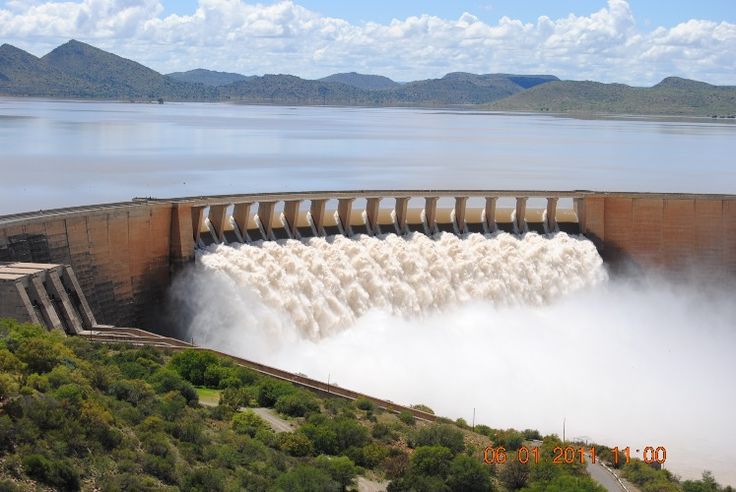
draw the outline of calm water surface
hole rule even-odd
[[[0,214],[90,203],[128,200],[137,196],[166,197],[270,191],[407,188],[524,189],[586,189],[623,191],[736,192],[736,125],[720,122],[613,120],[584,120],[536,115],[510,115],[433,110],[250,106],[188,103],[157,105],[118,103],[0,99]]]

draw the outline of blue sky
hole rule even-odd
[[[534,0],[389,1],[283,0],[260,3],[245,0],[0,0],[0,43],[7,42],[40,56],[72,37],[135,60],[163,73],[201,68],[250,74],[287,73],[313,79],[339,72],[378,73],[402,81],[441,77],[452,71],[552,74],[567,79],[651,85],[670,75],[736,86],[736,0],[671,0],[667,2],[636,0],[572,0],[561,2]]]
[[[299,4],[327,16],[342,18],[354,23],[365,22],[375,22],[386,23],[394,18],[403,19],[412,15],[428,14],[450,19],[457,18],[464,12],[469,12],[488,22],[496,22],[502,15],[528,22],[534,21],[543,14],[553,18],[565,17],[570,13],[582,15],[587,14],[606,5],[606,1],[576,0],[555,1],[543,0],[498,0],[494,1],[440,0],[425,1],[413,0],[375,0],[367,1],[323,0],[302,0]],[[694,18],[707,20],[736,22],[736,0],[671,0],[667,1],[633,0],[630,4],[634,12],[643,25],[671,26]],[[189,14],[195,10],[198,2],[193,0],[162,1],[166,13]],[[260,2],[267,4],[272,2]]]

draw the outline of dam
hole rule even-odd
[[[732,278],[736,273],[736,196],[599,192],[589,191],[389,190],[253,194],[165,199],[138,198],[128,202],[24,213],[0,217],[0,262],[6,263],[6,272],[0,271],[4,292],[20,293],[16,302],[4,301],[0,306],[0,316],[12,316],[74,333],[97,324],[139,327],[157,331],[167,289],[176,273],[194,260],[196,250],[220,243],[250,244],[256,242],[315,237],[394,234],[401,236],[417,232],[430,236],[442,232],[458,235],[503,231],[519,236],[531,231],[543,235],[560,231],[589,238],[607,264],[679,272],[696,269],[707,277]],[[39,264],[39,271],[19,272],[22,263]],[[75,316],[68,315],[74,305]]]

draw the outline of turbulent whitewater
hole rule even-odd
[[[303,338],[318,339],[349,327],[370,310],[377,310],[404,317],[419,317],[474,301],[489,301],[498,306],[545,304],[569,292],[601,282],[607,277],[601,258],[591,241],[561,233],[548,237],[530,233],[520,237],[504,233],[492,235],[471,234],[465,237],[442,233],[433,239],[417,232],[404,237],[391,234],[379,237],[359,236],[348,238],[342,236],[230,245],[214,245],[199,254],[195,275],[189,280],[206,286],[197,290],[201,305],[192,312],[200,321],[236,323],[246,330],[255,323],[262,330],[286,332],[291,324]],[[212,295],[235,297],[223,310],[222,303],[207,299]],[[216,303],[220,310],[217,314],[206,308]]]

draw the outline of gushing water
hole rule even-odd
[[[198,256],[200,270],[226,277],[234,295],[259,298],[264,308],[271,311],[270,319],[280,319],[295,326],[303,337],[317,339],[345,329],[370,310],[378,310],[405,317],[417,317],[474,301],[490,301],[496,305],[545,304],[565,293],[596,284],[607,277],[601,259],[591,242],[561,233],[549,238],[531,233],[520,238],[505,233],[489,236],[471,234],[464,238],[442,232],[435,240],[418,232],[405,238],[390,234],[379,238],[362,235],[352,238],[340,236],[293,241],[214,246]]]
[[[496,427],[539,428],[543,433],[558,432],[565,416],[570,434],[621,447],[667,446],[669,469],[691,478],[710,468],[721,481],[736,483],[733,465],[736,454],[722,445],[736,439],[736,427],[731,416],[736,397],[733,383],[736,309],[729,286],[672,283],[647,275],[635,282],[620,278],[609,281],[599,254],[588,240],[559,234],[549,238],[530,233],[521,238],[502,233],[488,237],[476,234],[463,238],[445,234],[432,239],[422,235],[316,239],[213,247],[200,253],[196,266],[175,282],[173,293],[195,343],[326,381],[329,374],[343,386],[403,403],[427,403],[444,416],[469,418],[474,407],[481,422]]]

